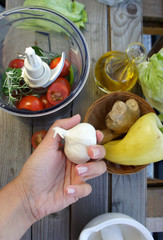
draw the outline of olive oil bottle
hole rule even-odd
[[[129,45],[124,54],[124,52],[116,51],[111,51],[106,53],[102,56],[100,58],[97,62],[95,68],[95,80],[99,88],[103,91],[107,93],[115,91],[128,91],[134,86],[138,79],[138,73],[137,64],[138,64],[144,60],[145,60],[146,56],[146,51],[143,45],[139,43],[134,43],[130,45]]]

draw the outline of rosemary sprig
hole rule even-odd
[[[8,104],[13,104],[19,100],[21,100],[24,95],[30,95],[28,94],[32,91],[27,84],[23,81],[22,75],[22,71],[19,67],[18,69],[7,68],[2,78],[3,86],[2,85],[2,90],[5,96],[7,96],[8,100]]]

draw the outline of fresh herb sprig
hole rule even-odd
[[[23,81],[22,74],[22,69],[19,68],[15,69],[17,68],[11,69],[13,68],[7,68],[4,73],[2,79],[3,84],[2,88],[2,92],[3,92],[6,97],[7,95],[8,100],[8,104],[13,104],[19,100],[21,100],[24,95],[30,95],[28,94],[32,91],[27,84]]]

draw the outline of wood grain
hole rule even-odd
[[[145,206],[146,198],[146,187],[145,170],[140,171],[142,172],[136,173],[131,175],[123,176],[114,175],[112,178],[112,212],[120,212],[128,215],[145,225],[145,221],[146,215],[145,216],[146,208],[146,204]]]
[[[31,153],[31,145],[30,141],[32,132],[31,131],[31,121],[25,121],[25,119],[13,116],[1,110],[0,111],[0,130],[1,128],[0,135],[0,165],[3,166],[0,170],[0,187],[2,187],[18,175],[24,163],[30,155]],[[9,9],[18,5],[21,4],[21,1],[6,1],[6,8]],[[31,235],[31,229],[29,229],[24,235],[21,240],[29,240]]]
[[[133,174],[126,176],[112,175],[112,212],[121,212],[126,214],[134,218],[143,224],[145,224],[145,214],[146,184],[146,179],[145,170],[143,170],[138,173]],[[137,42],[142,42],[142,12],[141,1],[135,1],[129,0],[124,4],[120,4],[116,7],[109,8],[110,20],[110,50],[124,51],[130,43]],[[139,88],[135,87],[134,93],[138,93]]]
[[[148,22],[144,21],[143,29],[143,33],[145,34],[152,35],[163,35],[163,23],[157,22],[159,23],[152,22],[146,21]]]
[[[137,1],[128,0],[126,3],[122,3],[115,7],[113,7],[109,9],[110,19],[110,49],[113,50],[121,51],[125,51],[127,47],[130,43],[137,42],[141,42],[142,40],[142,11],[141,0]]]
[[[97,88],[94,79],[94,69],[95,63],[99,57],[107,51],[107,9],[106,5],[102,4],[95,0],[90,0],[88,1],[84,0],[79,2],[81,2],[85,4],[88,15],[88,22],[86,25],[86,30],[84,31],[84,35],[88,44],[90,52],[91,59],[91,63],[90,72],[87,82],[83,90],[75,101],[73,110],[73,114],[80,113],[83,119],[90,104],[99,97],[104,94]],[[76,203],[72,205],[71,210],[71,240],[75,240],[78,239],[80,233],[85,225],[91,220],[95,217],[105,212],[108,212],[109,198],[110,184],[108,183],[108,179],[109,175],[107,173],[102,176],[96,179],[89,181],[93,189],[91,195],[85,198],[81,199]]]
[[[163,204],[162,206],[163,200],[163,189],[162,187],[158,187],[154,186],[156,187],[151,187],[147,189],[147,217],[163,217]]]
[[[24,0],[6,0],[5,2],[5,6],[7,10],[13,8],[20,6],[22,6],[24,2]]]
[[[42,240],[46,239],[50,240],[59,239],[57,240],[64,239],[68,239],[69,235],[69,231],[70,207],[67,207],[67,208],[61,211],[54,214],[52,214],[39,221],[32,226],[32,239],[37,240]],[[39,131],[43,129],[48,130],[54,122],[56,119],[65,117],[69,117],[70,116],[70,112],[64,112],[67,110],[65,109],[62,114],[54,114],[48,115],[44,117],[38,118],[33,119],[32,124],[32,129],[33,133]],[[35,33],[35,37],[34,41],[38,43],[38,46],[47,51],[50,51],[50,48],[53,48],[53,43],[54,39],[53,38],[43,34],[39,33]]]
[[[144,34],[159,35],[163,35],[163,1],[161,0],[147,0],[149,1],[143,0],[143,32]]]
[[[69,230],[70,232],[69,223],[69,208],[67,208],[57,213],[52,214],[44,218],[33,225],[32,230],[32,237],[28,239],[41,240],[64,240],[69,239],[69,234],[70,236]]]
[[[150,232],[162,232],[163,230],[163,217],[148,217],[146,221],[146,224],[147,230],[148,228]]]
[[[143,0],[143,18],[144,20],[155,21],[153,20],[157,21],[161,21],[162,20],[163,22],[163,1],[161,0],[147,0],[149,1]]]
[[[73,110],[73,114],[78,113],[80,113],[83,119],[87,109],[92,103],[95,100],[100,96],[105,95],[99,89],[96,85],[94,79],[94,72],[95,64],[99,57],[107,51],[107,9],[106,5],[99,3],[95,0],[90,0],[88,1],[84,0],[80,0],[80,2],[84,3],[86,7],[86,9],[88,16],[88,21],[86,25],[86,29],[83,30],[83,33],[86,39],[89,48],[90,56],[90,69],[89,76],[83,90],[74,102]]]

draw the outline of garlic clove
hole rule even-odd
[[[94,145],[97,143],[96,137],[96,133],[95,129],[91,124],[85,123],[79,123],[79,124],[69,130],[68,129],[67,136],[65,137],[73,138],[73,140],[79,143],[83,144],[87,146]]]
[[[74,140],[69,139],[69,141],[65,141],[64,151],[67,157],[73,162],[77,164],[81,164],[86,162],[91,158],[88,155],[88,146],[86,146],[77,142],[73,141]]]
[[[88,123],[79,123],[79,124],[72,128],[68,130],[65,130],[61,128],[57,127],[53,128],[54,132],[55,130],[54,137],[58,134],[63,138],[65,139],[65,144],[64,151],[67,157],[73,162],[77,164],[79,164],[87,162],[90,158],[88,155],[88,147],[92,145],[96,145],[97,141],[96,136],[96,131],[94,127],[90,124]]]

